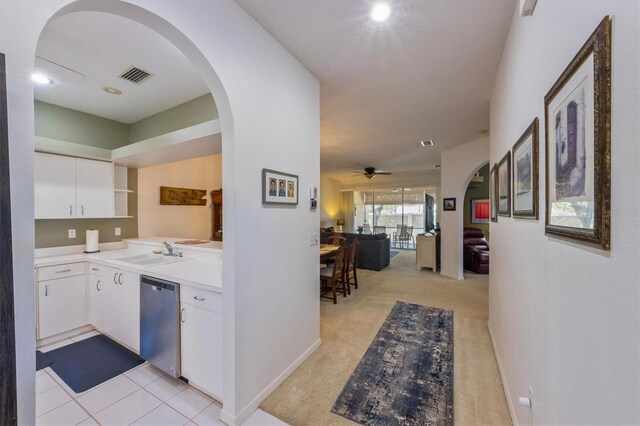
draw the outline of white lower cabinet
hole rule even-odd
[[[213,292],[204,291],[182,286],[181,291],[181,362],[182,376],[188,379],[190,383],[202,389],[217,399],[221,400],[222,394],[222,326],[221,295]]]
[[[43,268],[39,275],[46,278],[54,276],[60,277],[38,281],[38,338],[42,339],[83,326],[88,324],[87,310],[86,276],[84,272],[84,264],[79,268],[74,264]]]
[[[140,300],[139,283],[140,275],[118,269],[92,264],[90,268],[91,277],[90,284],[91,324],[101,331],[133,349],[139,353],[139,336]]]

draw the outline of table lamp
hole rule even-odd
[[[337,221],[337,225],[339,228],[339,232],[343,233],[343,227],[345,224],[345,220],[343,219],[338,219]]]

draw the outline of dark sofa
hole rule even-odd
[[[464,229],[463,240],[464,250],[463,257],[464,269],[472,271],[481,274],[488,274],[490,257],[489,245],[484,237],[483,231],[477,228],[465,227]]]
[[[365,234],[344,233],[339,234],[349,240],[357,238],[359,243],[359,247],[357,265],[358,268],[369,269],[378,271],[389,265],[390,261],[390,240],[386,234]],[[321,244],[329,244],[328,238],[335,233],[321,231],[320,236],[320,240]]]

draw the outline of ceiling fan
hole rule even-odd
[[[371,179],[377,175],[390,175],[393,173],[384,171],[378,170],[374,167],[365,167],[363,171],[354,171],[354,173],[359,173],[355,176],[363,175],[369,179]]]

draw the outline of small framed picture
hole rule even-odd
[[[545,233],[558,235],[599,245],[605,250],[610,250],[611,182],[611,60],[611,20],[606,16],[563,72],[544,98],[545,105],[546,161],[546,202]]]
[[[498,164],[498,215],[509,217],[511,216],[511,153],[509,150]]]
[[[446,211],[455,211],[456,209],[456,198],[444,198],[443,201],[443,210]]]
[[[287,173],[266,169],[262,169],[262,184],[263,188],[262,195],[262,204],[287,204],[298,205],[298,176]]]
[[[538,119],[537,116],[513,147],[513,216],[516,217],[538,219]]]
[[[497,186],[497,164],[494,164],[491,169],[489,181],[489,190],[490,208],[490,212],[491,222],[498,222],[497,210],[498,211]]]
[[[488,223],[490,220],[490,199],[472,199],[471,202],[471,223]]]

